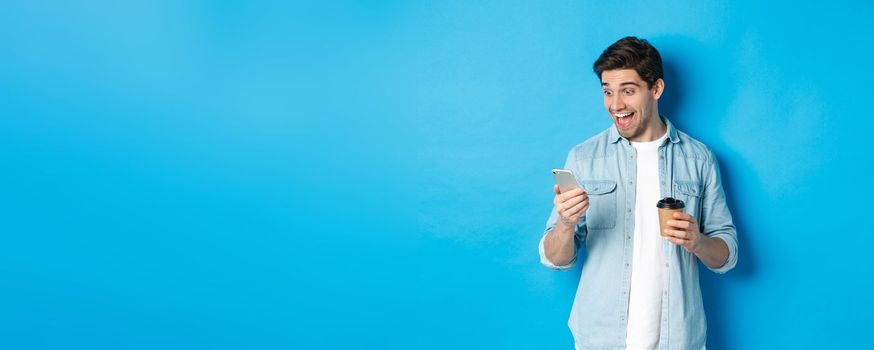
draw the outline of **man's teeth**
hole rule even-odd
[[[617,114],[616,113],[617,118],[622,118],[630,116],[632,114],[630,111],[629,113]]]

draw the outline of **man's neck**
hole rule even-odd
[[[634,142],[647,142],[654,141],[665,135],[667,131],[667,126],[657,113],[656,115],[650,118],[650,122],[646,129],[639,139]]]

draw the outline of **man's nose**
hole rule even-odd
[[[610,103],[610,107],[613,112],[623,110],[625,106],[624,102],[618,94],[616,94],[611,97]]]

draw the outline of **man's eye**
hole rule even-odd
[[[632,90],[628,89],[630,90],[626,90],[623,92],[627,95],[632,95],[634,92],[634,90]]]
[[[604,91],[604,95],[609,96],[613,95],[612,94],[612,92],[610,91]]]

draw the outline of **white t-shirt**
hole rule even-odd
[[[659,161],[658,148],[668,136],[666,134],[657,140],[648,142],[632,142],[632,146],[636,149],[637,169],[636,182],[635,219],[633,242],[633,252],[628,321],[626,344],[627,349],[657,349],[659,340],[661,317],[663,285],[663,239],[660,235],[658,215],[656,204],[660,199],[659,174]]]

